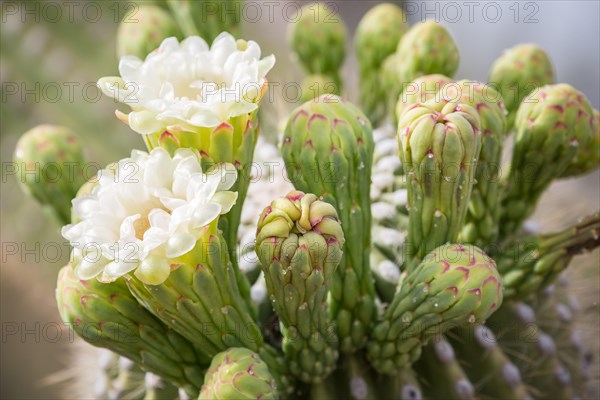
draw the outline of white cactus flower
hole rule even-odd
[[[151,134],[165,131],[192,131],[198,127],[214,127],[231,118],[254,111],[260,98],[261,91],[266,81],[265,76],[275,63],[275,57],[271,55],[261,59],[261,50],[257,42],[238,40],[224,31],[214,41],[211,47],[199,36],[191,36],[179,43],[175,37],[165,39],[159,47],[142,60],[134,56],[122,56],[119,65],[120,77],[105,77],[98,81],[99,88],[107,95],[130,106],[133,111],[127,115],[117,113],[135,131],[141,134]]]
[[[90,195],[81,196],[73,200],[73,207],[76,223],[63,227],[62,233],[74,248],[73,261],[76,273],[80,279],[87,280],[98,276],[98,280],[109,282],[132,272],[143,282],[149,284],[160,284],[169,277],[171,260],[190,252],[211,223],[231,209],[237,198],[237,193],[228,191],[237,179],[237,173],[232,164],[222,164],[208,175],[202,172],[198,154],[189,149],[178,149],[172,158],[163,148],[157,148],[148,153],[134,150],[129,158],[124,159],[99,173],[98,183]]]

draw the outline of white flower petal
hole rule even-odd
[[[185,254],[192,250],[196,244],[196,237],[189,233],[183,232],[179,232],[169,238],[166,249],[166,256],[169,258],[175,258]]]
[[[263,59],[258,61],[258,74],[259,78],[264,78],[267,74],[274,66],[276,62],[276,59],[274,55],[269,55]]]
[[[205,203],[215,194],[221,184],[222,178],[220,171],[216,170],[215,172],[207,175],[195,175],[190,178],[186,195],[188,200],[197,199]]]
[[[186,204],[186,201],[182,199],[178,198],[166,197],[161,197],[160,199],[162,204],[168,209],[172,211]]]
[[[184,39],[181,43],[181,47],[187,52],[191,54],[195,54],[205,52],[209,50],[209,47],[205,40],[198,36],[191,36]]]
[[[248,41],[245,46],[238,46],[238,42],[230,33],[222,32],[209,47],[203,39],[197,36],[188,37],[180,43],[173,37],[165,39],[158,48],[149,54],[143,61],[133,56],[123,56],[119,63],[120,77],[107,77],[99,80],[98,85],[106,95],[129,105],[134,113],[129,114],[127,121],[132,129],[141,134],[149,134],[158,133],[168,127],[192,130],[197,127],[214,127],[230,118],[255,110],[259,94],[264,83],[265,76],[273,67],[276,59],[272,55],[261,59],[260,45],[253,41]]]
[[[128,261],[122,260],[120,261],[114,261],[107,264],[104,268],[104,279],[117,278],[123,276],[137,268],[139,264],[139,261]]]
[[[170,273],[170,266],[168,261],[166,258],[158,256],[151,256],[143,260],[133,274],[144,283],[150,285],[158,285],[164,282],[168,277]]]
[[[143,176],[144,183],[155,188],[170,188],[172,184],[172,175],[171,160],[169,154],[165,149],[159,147],[154,149],[153,149],[148,160],[146,161]]]
[[[96,259],[92,259],[84,256],[80,263],[75,267],[75,273],[78,278],[82,280],[88,280],[94,278],[99,275],[102,271],[107,262],[107,260],[103,258],[99,257]]]
[[[63,226],[61,230],[61,234],[63,237],[71,242],[75,242],[83,233],[83,230],[84,224],[80,223],[76,224],[71,224]]]
[[[125,55],[120,59],[119,64],[119,72],[126,82],[129,77],[137,75],[137,71],[143,66],[143,61],[138,58],[138,57],[130,55]]]
[[[236,202],[238,196],[238,192],[225,191],[221,191],[216,193],[212,198],[211,201],[220,205],[221,209],[221,214],[225,214],[228,213]]]
[[[197,229],[201,228],[207,225],[216,219],[221,213],[221,206],[216,203],[209,203],[204,206],[196,209],[192,216],[191,220],[191,224],[192,228]]]
[[[123,88],[125,87],[125,83],[121,77],[104,77],[98,80],[97,85],[106,96],[116,99],[120,102],[124,102],[127,97],[127,91]]]
[[[141,111],[133,111],[128,115],[129,126],[136,132],[142,134],[150,134],[159,132],[164,129],[164,124],[157,120],[157,115],[151,111],[143,110]]]
[[[136,221],[140,219],[141,215],[139,214],[134,214],[134,215],[126,217],[121,224],[120,229],[120,237],[125,238],[135,238],[136,234],[134,224]]]
[[[111,282],[124,275],[132,272],[146,283],[155,284],[163,282],[170,272],[170,258],[176,258],[192,250],[205,227],[231,208],[237,197],[236,193],[223,190],[234,185],[237,173],[232,164],[223,164],[209,175],[203,175],[198,155],[190,150],[180,149],[173,158],[164,149],[155,149],[149,154],[142,151],[132,151],[131,156],[109,166],[110,170],[103,170],[98,174],[102,177],[94,191],[73,201],[74,209],[80,214],[78,223],[64,226],[61,233],[73,246],[73,264],[82,280],[95,277],[102,282]]]
[[[154,209],[148,214],[148,219],[151,227],[156,227],[164,230],[168,229],[170,218],[170,214],[165,211],[166,210],[160,209]]]
[[[217,191],[228,190],[234,185],[237,180],[238,175],[237,170],[233,164],[229,163],[222,163],[217,166],[219,170],[221,175],[221,179],[218,188],[217,186]]]

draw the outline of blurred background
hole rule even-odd
[[[72,338],[60,323],[54,300],[55,274],[68,260],[69,250],[58,225],[47,219],[38,205],[21,193],[15,178],[4,168],[11,161],[16,142],[23,132],[41,123],[66,125],[84,138],[88,157],[100,167],[127,155],[132,148],[144,148],[141,138],[114,117],[115,102],[101,95],[95,84],[99,77],[118,74],[115,40],[119,20],[133,7],[132,2],[104,1],[53,2],[3,1],[0,32],[0,80],[2,85],[0,111],[0,153],[2,164],[1,201],[1,227],[2,257],[0,271],[2,323],[0,397],[4,399],[64,398],[64,384],[53,383],[48,377],[69,369]],[[553,61],[558,82],[569,83],[586,94],[595,108],[600,108],[600,1],[564,1],[527,2],[451,2],[418,1],[405,4],[411,23],[427,18],[435,19],[449,29],[462,52],[458,77],[485,81],[491,64],[504,49],[523,42],[533,42],[543,46]],[[298,82],[303,74],[290,55],[286,33],[288,23],[284,17],[287,1],[271,1],[271,13],[265,2],[248,0],[254,7],[243,20],[243,37],[258,41],[265,54],[275,53],[278,62],[269,78],[271,82]],[[600,208],[599,175],[597,171],[590,175],[556,183],[544,198],[534,218],[541,228],[549,230],[565,227],[581,216]],[[600,256],[597,251],[575,260],[569,272],[573,287],[581,293],[581,305],[590,311],[584,330],[586,338],[596,347],[595,375],[598,379],[598,316]],[[263,133],[274,136],[279,123],[295,105],[285,100],[280,91],[275,90],[272,101],[265,101],[263,107],[269,120]],[[361,16],[378,1],[332,1],[352,35]],[[348,57],[343,71],[347,98],[357,100],[357,71],[352,44],[348,42]],[[263,14],[257,17],[256,8]]]

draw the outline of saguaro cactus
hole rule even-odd
[[[578,254],[600,247],[598,212],[557,233],[529,232],[532,224],[523,224],[552,180],[590,172],[598,166],[599,117],[583,94],[567,84],[543,85],[523,98],[507,100],[508,122],[500,95],[531,82],[539,86],[550,80],[550,66],[540,49],[525,45],[499,59],[489,79],[503,82],[499,87],[471,80],[451,81],[458,64],[458,49],[447,29],[429,20],[408,29],[401,10],[389,4],[377,6],[363,18],[356,35],[364,112],[337,94],[312,95],[289,115],[280,143],[281,156],[268,134],[261,138],[259,156],[270,172],[251,181],[246,165],[252,163],[258,136],[259,107],[275,57],[262,58],[258,44],[218,32],[222,26],[237,27],[234,21],[209,19],[213,14],[240,3],[233,1],[206,2],[168,1],[169,8],[145,8],[163,17],[140,21],[140,38],[121,28],[122,51],[148,53],[144,60],[125,54],[119,65],[121,76],[98,81],[104,92],[131,106],[131,113],[116,115],[142,136],[150,152],[135,150],[128,157],[111,164],[84,185],[83,174],[57,184],[32,173],[23,183],[27,193],[55,211],[65,225],[61,231],[72,247],[72,261],[59,273],[56,296],[61,317],[88,343],[107,350],[108,358],[95,370],[99,388],[80,397],[239,399],[435,399],[588,397],[589,361],[587,346],[577,333],[577,308],[559,275]],[[340,17],[328,22],[333,5],[317,4],[302,8],[306,13],[292,29],[292,46],[307,72],[306,85],[334,79],[336,91],[348,86],[339,73],[346,45],[346,31]],[[55,163],[62,172],[69,162],[83,162],[82,146],[66,128],[41,126],[22,136],[14,160],[27,165]],[[516,140],[508,175],[500,180],[489,171],[496,167],[515,111]],[[169,38],[153,46],[154,40],[172,27],[171,14],[187,39]],[[517,338],[530,324],[537,324],[532,342]],[[396,106],[398,125],[379,124]]]

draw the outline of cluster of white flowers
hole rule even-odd
[[[110,282],[121,276],[132,272],[142,281],[148,284],[160,284],[169,277],[171,259],[181,256],[192,250],[208,225],[215,221],[219,215],[227,213],[236,201],[238,193],[229,191],[237,178],[236,168],[229,164],[222,164],[208,175],[202,171],[198,154],[189,149],[179,149],[172,158],[163,148],[155,148],[150,154],[134,150],[131,156],[100,172],[97,184],[89,195],[80,196],[73,201],[75,223],[64,227],[62,233],[74,248],[73,261],[78,278],[85,280],[97,277],[102,281]]]
[[[106,77],[99,80],[98,85],[105,94],[131,107],[132,111],[125,119],[133,130],[141,134],[159,133],[165,130],[178,131],[192,131],[198,127],[213,127],[233,117],[255,111],[267,72],[274,66],[275,60],[273,55],[261,59],[261,49],[255,41],[236,41],[230,33],[223,32],[214,41],[211,47],[199,36],[188,37],[180,43],[173,37],[165,39],[158,49],[149,54],[144,61],[134,56],[125,56],[120,60],[119,69],[121,77]]]

